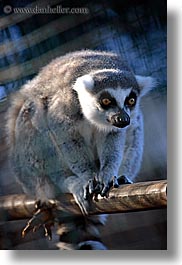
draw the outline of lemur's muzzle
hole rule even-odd
[[[114,127],[115,126],[119,128],[123,128],[129,125],[130,123],[130,118],[128,114],[123,110],[121,110],[121,111],[117,113],[111,117],[111,123]]]

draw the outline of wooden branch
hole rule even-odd
[[[141,182],[127,185],[123,185],[116,189],[112,189],[109,194],[109,198],[104,198],[99,196],[97,201],[91,201],[91,208],[89,214],[116,213],[120,213],[134,211],[139,211],[167,207],[167,180],[161,180],[161,181]],[[36,200],[33,198],[31,198],[24,194],[18,194],[5,196],[0,197],[0,221],[4,221],[22,219],[31,218],[35,210],[35,206]],[[71,194],[65,194],[61,196],[60,195],[59,200],[50,200],[50,204],[61,214],[66,217],[67,212],[69,216],[72,215],[80,215],[81,213],[79,208]]]

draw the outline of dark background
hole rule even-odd
[[[143,99],[142,104],[145,121],[145,144],[142,168],[136,181],[142,181],[166,179],[166,85],[166,20],[166,1],[130,0],[78,1],[32,1],[22,0],[20,1],[0,1],[0,95],[7,95],[6,100],[0,100],[0,195],[16,193],[21,192],[21,188],[15,183],[14,177],[8,164],[7,147],[5,142],[4,123],[5,114],[9,104],[9,95],[19,89],[28,80],[32,79],[39,71],[45,65],[52,59],[71,51],[88,48],[93,49],[113,51],[122,55],[133,69],[136,74],[153,76],[158,82],[156,89]],[[155,210],[143,212],[111,215],[107,224],[103,231],[103,240],[110,249],[166,249],[167,245],[166,238],[166,210]],[[54,249],[54,244],[42,238],[42,234],[30,235],[23,240],[19,237],[21,229],[26,221],[13,221],[0,223],[0,249]],[[54,7],[58,5],[65,7],[88,7],[89,14],[72,15],[52,14],[35,14],[25,13],[15,14],[13,11],[7,14],[3,8],[8,5],[12,7],[39,6],[45,7],[49,6]]]

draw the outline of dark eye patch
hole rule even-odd
[[[100,96],[98,100],[99,103],[103,109],[108,109],[112,107],[117,105],[116,100],[110,95],[111,94],[107,92],[103,92]],[[109,102],[108,104],[104,104],[104,102]]]
[[[132,90],[128,97],[126,97],[124,105],[130,108],[134,107],[136,105],[137,97],[136,93],[133,91]]]

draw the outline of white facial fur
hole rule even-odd
[[[91,92],[94,85],[94,81],[91,76],[87,75],[85,75],[83,76],[78,78],[73,88],[77,92],[79,100],[84,116],[90,121],[94,120],[93,119],[93,115],[96,111],[97,113],[96,99],[94,95]]]
[[[77,80],[73,88],[77,92],[82,111],[84,115],[87,119],[90,122],[96,125],[97,128],[101,130],[113,130],[110,128],[114,127],[109,124],[110,123],[107,124],[103,119],[103,114],[99,111],[97,102],[97,98],[92,93],[92,89],[94,85],[94,81],[91,76],[87,75],[86,75],[77,79]],[[101,115],[98,114],[100,113]]]

